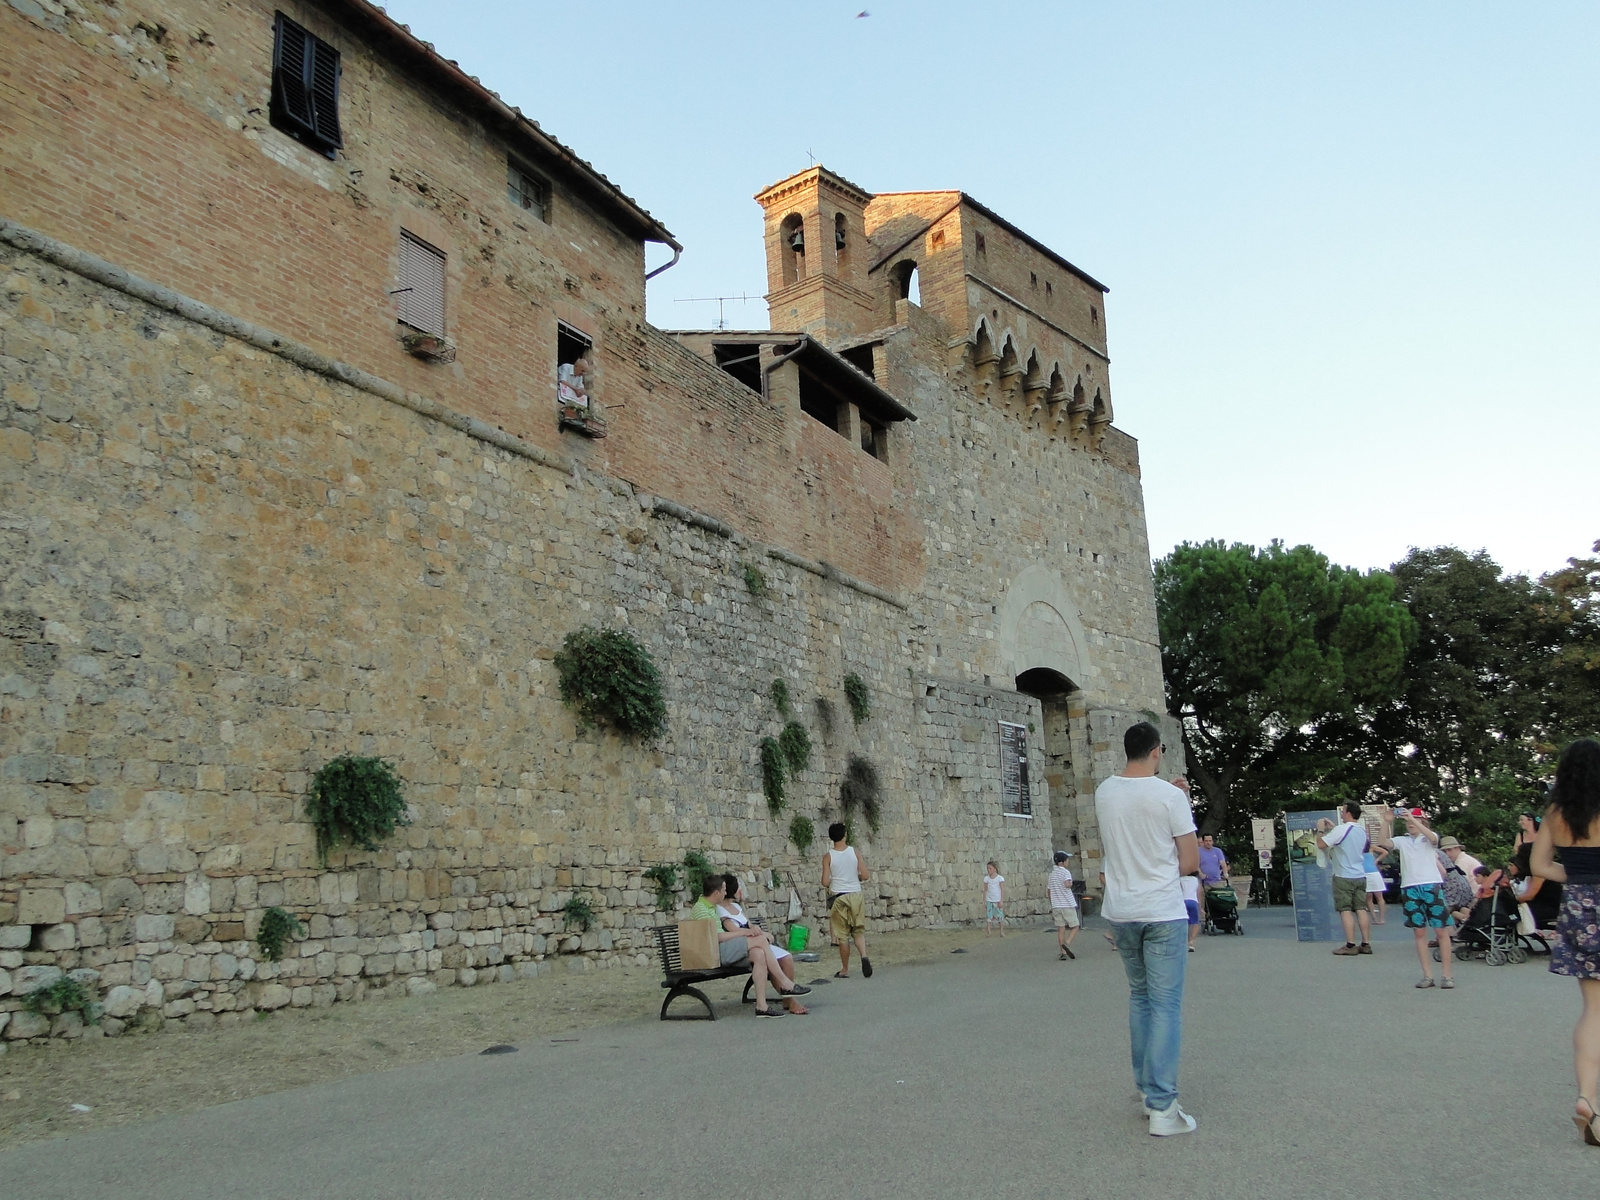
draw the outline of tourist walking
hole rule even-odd
[[[1331,869],[1334,908],[1341,918],[1346,937],[1345,944],[1332,952],[1339,956],[1371,955],[1370,930],[1370,915],[1367,908],[1367,874],[1364,859],[1370,841],[1362,823],[1360,805],[1349,803],[1342,807],[1338,825],[1323,817],[1317,824],[1316,846],[1327,852]],[[1360,943],[1355,941],[1359,923]]]
[[[1531,863],[1536,876],[1562,886],[1562,900],[1551,951],[1550,972],[1578,978],[1583,1007],[1573,1035],[1575,1073],[1579,1094],[1573,1118],[1587,1144],[1600,1146],[1600,742],[1585,738],[1569,744],[1559,760],[1550,804],[1532,847]],[[1561,851],[1561,863],[1553,860],[1556,849]]]
[[[1408,833],[1395,839],[1395,848],[1400,858],[1402,903],[1406,926],[1412,929],[1423,974],[1416,988],[1435,988],[1429,944],[1429,930],[1437,930],[1442,978],[1437,986],[1453,990],[1450,914],[1446,904],[1437,848],[1438,836],[1417,813],[1405,809],[1402,816]]]
[[[1057,850],[1053,857],[1054,866],[1047,879],[1047,889],[1058,940],[1058,960],[1076,959],[1071,946],[1081,926],[1078,904],[1073,888],[1073,877],[1066,864],[1071,857],[1069,853]]]
[[[1181,1047],[1181,1014],[1186,962],[1187,915],[1179,878],[1199,869],[1199,855],[1186,781],[1165,782],[1157,777],[1163,751],[1159,730],[1142,721],[1124,732],[1125,769],[1104,781],[1096,791],[1095,808],[1102,841],[1105,884],[1103,914],[1111,925],[1130,988],[1129,1016],[1132,1069],[1144,1102],[1150,1135],[1167,1136],[1193,1132],[1197,1122],[1179,1106],[1177,1085]]]
[[[834,974],[836,978],[849,978],[850,953],[852,941],[860,956],[863,977],[872,978],[873,968],[866,951],[865,903],[861,884],[872,877],[864,859],[857,850],[846,842],[847,828],[842,822],[833,822],[828,831],[832,846],[824,855],[822,866],[822,885],[829,899],[830,932],[838,944],[842,968]]]
[[[986,911],[985,932],[986,938],[993,927],[997,927],[1002,938],[1005,934],[1004,893],[1004,877],[999,874],[997,864],[991,859],[986,865],[984,884]]]
[[[1199,897],[1200,881],[1198,872],[1182,875],[1180,882],[1188,922],[1187,949],[1188,953],[1194,953],[1202,925]]]

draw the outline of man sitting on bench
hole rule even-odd
[[[761,930],[725,930],[716,910],[726,897],[726,878],[720,874],[708,874],[703,881],[703,895],[691,910],[690,919],[715,921],[719,939],[720,960],[723,965],[730,965],[748,960],[752,966],[757,1017],[780,1017],[786,1014],[781,1007],[767,1004],[766,985],[770,978],[779,996],[786,998],[807,994],[811,989],[802,986],[789,987],[789,981],[779,968],[769,937]]]

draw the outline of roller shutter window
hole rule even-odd
[[[416,330],[442,337],[445,333],[445,254],[407,232],[401,231],[398,290],[396,295],[399,320]]]
[[[342,146],[338,110],[338,98],[341,69],[339,52],[281,13],[276,16],[271,117],[274,126],[332,158],[336,150]]]

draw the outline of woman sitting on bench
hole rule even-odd
[[[742,882],[737,875],[730,873],[725,876],[727,897],[716,907],[725,931],[742,932],[750,930],[752,923],[743,910],[745,895]],[[788,949],[778,946],[762,926],[757,925],[754,932],[766,938],[777,961],[777,965],[787,980],[784,988],[793,991],[796,968],[795,959]],[[796,998],[787,998],[786,1006],[792,1015],[807,1015],[808,1011]]]
[[[726,878],[720,874],[709,874],[704,878],[702,898],[691,908],[691,919],[704,919],[718,922],[717,928],[721,963],[726,966],[748,960],[752,967],[757,1017],[779,1017],[785,1015],[781,1008],[766,1004],[766,985],[769,977],[780,996],[786,998],[808,993],[810,988],[790,987],[788,977],[781,972],[767,936],[759,930],[727,929],[722,926],[716,907],[726,899]]]

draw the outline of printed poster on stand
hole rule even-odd
[[[1315,827],[1320,820],[1337,821],[1335,810],[1286,813],[1284,818],[1287,832],[1289,871],[1296,923],[1297,941],[1332,941],[1336,935],[1331,881],[1332,875],[1326,856],[1316,845]]]

